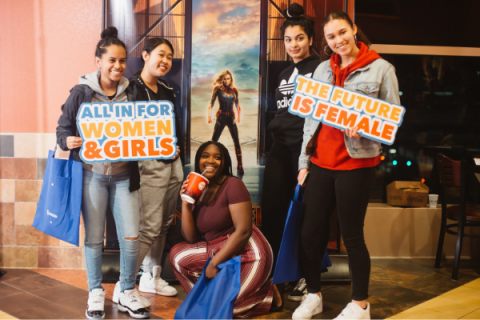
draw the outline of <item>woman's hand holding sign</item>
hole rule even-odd
[[[177,152],[173,159],[177,159],[180,154],[180,148],[181,147],[177,146]]]
[[[353,128],[349,127],[347,127],[346,130],[342,130],[343,133],[344,131],[346,135],[350,138],[356,139],[360,139],[362,137],[357,133],[358,131],[358,127]]]
[[[69,136],[68,138],[67,136],[66,143],[69,150],[74,149],[82,146],[83,140],[79,137],[73,136]]]

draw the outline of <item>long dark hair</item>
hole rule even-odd
[[[314,36],[314,22],[313,20],[303,16],[304,14],[304,10],[302,6],[297,3],[292,3],[288,8],[288,9],[284,11],[284,15],[286,19],[280,28],[283,39],[284,37],[286,27],[300,26],[309,38],[307,39],[312,39]]]
[[[354,25],[348,14],[342,11],[333,11],[324,18],[322,28],[329,22],[333,20],[346,20],[353,30]],[[320,52],[322,60],[328,60],[333,53],[333,52],[327,43],[325,35],[322,40],[322,49]],[[362,32],[357,25],[357,32],[356,36],[357,40],[362,42],[369,47],[371,46],[371,43],[367,36]]]
[[[202,174],[199,163],[202,154],[207,147],[212,144],[218,147],[220,151],[221,156],[221,160],[223,167],[221,171],[217,172],[215,176],[210,179],[215,179],[216,184],[223,184],[224,181],[217,181],[219,176],[233,176],[232,171],[232,163],[231,158],[227,149],[222,143],[213,141],[209,141],[202,144],[197,151],[195,158],[195,172]]]
[[[95,56],[99,58],[101,58],[104,53],[106,53],[107,49],[105,49],[111,45],[117,45],[122,46],[125,50],[126,52],[126,47],[125,43],[118,38],[118,30],[114,27],[109,27],[101,32],[101,39],[97,44],[95,52]]]

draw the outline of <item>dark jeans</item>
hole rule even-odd
[[[218,141],[226,125],[229,130],[233,140],[235,148],[236,155],[241,155],[241,146],[240,148],[238,129],[236,125],[235,120],[232,116],[223,115],[219,115],[219,117],[217,117],[212,138],[212,141]]]
[[[298,168],[298,160],[300,153],[300,149],[296,150],[291,150],[286,146],[275,141],[272,146],[266,162],[264,174],[261,205],[262,211],[262,231],[270,244],[274,255],[274,266],[272,270],[272,275],[274,270],[283,234],[286,219],[290,203],[293,198],[295,186],[297,182]]]
[[[370,257],[364,239],[364,221],[370,193],[375,179],[375,168],[364,168],[347,171],[338,171],[325,169],[312,164],[305,191],[304,199],[305,209],[301,235],[300,262],[303,274],[306,280],[308,292],[313,293],[319,292],[321,288],[320,279],[322,255],[327,246],[330,232],[330,217],[336,206],[341,232],[348,255],[352,278],[352,299],[360,301],[368,298],[368,290],[370,271]]]

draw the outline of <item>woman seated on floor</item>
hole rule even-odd
[[[182,234],[187,241],[174,246],[170,252],[170,262],[172,269],[185,291],[189,293],[200,276],[208,258],[212,258],[205,271],[207,278],[214,278],[218,273],[217,265],[241,254],[241,288],[235,304],[233,316],[247,318],[269,312],[274,291],[274,287],[268,278],[271,271],[273,260],[271,247],[261,232],[252,224],[250,196],[243,182],[232,175],[232,165],[230,156],[227,149],[219,142],[210,141],[201,145],[197,152],[195,159],[195,172],[200,173],[205,171],[204,175],[209,181],[208,186],[200,198],[194,205],[182,200]],[[181,192],[185,189],[188,179],[183,184]]]

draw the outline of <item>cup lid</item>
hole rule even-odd
[[[209,182],[208,178],[207,178],[201,174],[196,172],[192,172],[194,171],[190,172],[190,174],[195,174],[200,176],[206,180],[208,181],[206,182]]]

